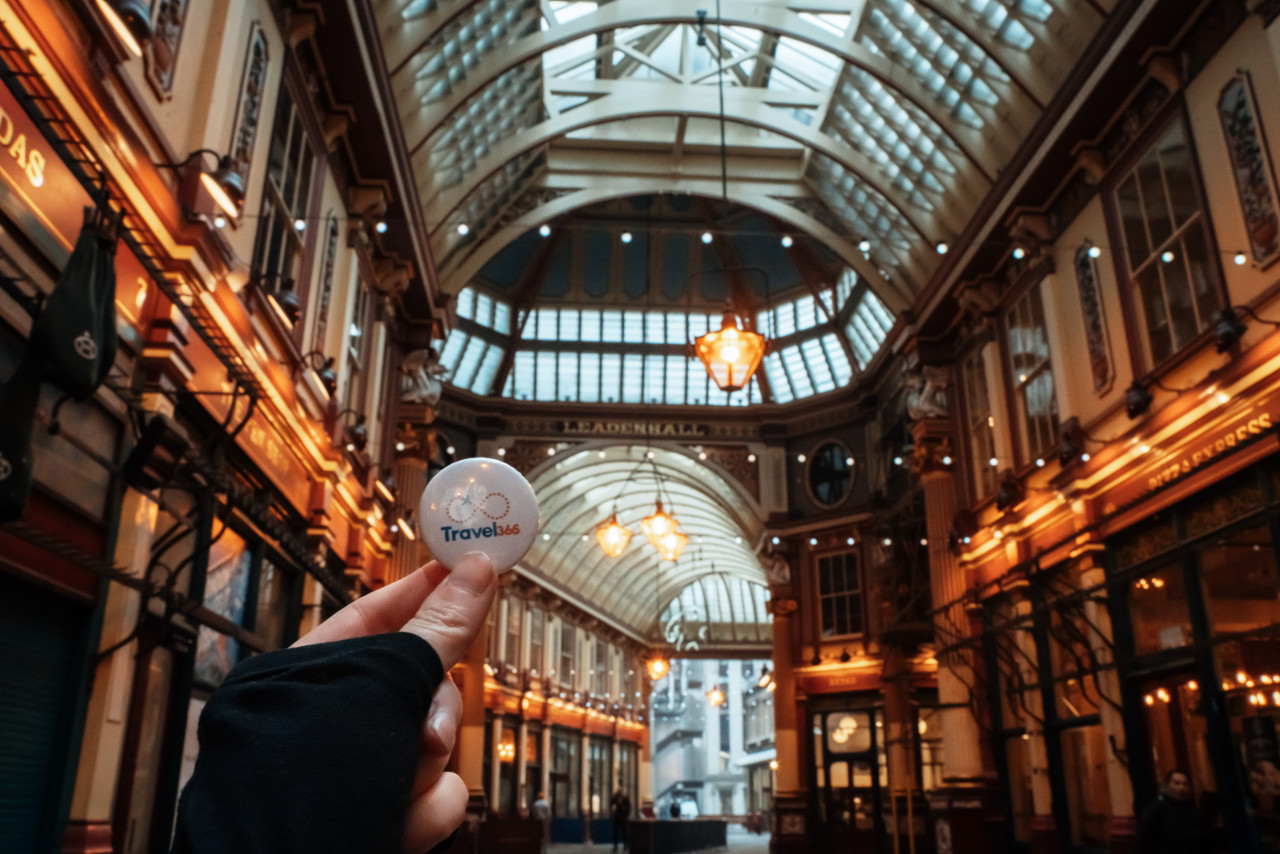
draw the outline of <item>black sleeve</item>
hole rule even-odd
[[[181,797],[172,854],[339,854],[400,854],[405,816],[420,750],[422,726],[435,691],[445,676],[438,656],[427,641],[407,633],[394,633],[275,651],[240,663],[211,697],[198,724],[199,753],[194,773]]]

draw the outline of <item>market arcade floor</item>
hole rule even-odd
[[[751,834],[740,825],[730,824],[727,830],[727,848],[709,849],[709,854],[721,854],[726,851],[735,854],[768,854],[770,836],[766,834]],[[600,854],[611,849],[611,844],[606,842],[581,844],[558,844],[547,847],[548,854]]]

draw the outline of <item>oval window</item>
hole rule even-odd
[[[836,442],[828,442],[819,447],[810,457],[808,467],[808,485],[811,495],[818,504],[829,507],[839,504],[848,494],[853,481],[854,469],[854,460],[847,448]]]

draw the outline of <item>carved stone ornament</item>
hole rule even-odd
[[[402,363],[401,370],[403,375],[401,397],[402,401],[435,407],[438,403],[442,392],[442,381],[449,371],[439,364],[439,355],[432,347],[409,352]]]
[[[184,27],[185,17],[189,5],[187,0],[158,0],[153,5],[151,13],[153,31],[146,44],[144,55],[147,78],[158,98],[168,100],[171,96],[172,84]]]
[[[1075,253],[1074,266],[1085,331],[1094,391],[1101,395],[1110,388],[1114,375],[1112,358],[1107,332],[1106,320],[1097,280],[1097,263],[1090,253],[1093,247],[1087,240]]]
[[[1253,261],[1261,267],[1269,266],[1280,253],[1280,210],[1277,205],[1276,183],[1248,74],[1242,70],[1237,72],[1223,88],[1218,101],[1218,114],[1224,134]]]
[[[230,150],[230,157],[234,170],[247,182],[256,138],[261,119],[262,106],[265,93],[268,62],[268,44],[261,26],[255,22],[251,31],[241,82],[239,99]]]
[[[949,414],[947,395],[948,375],[946,369],[926,365],[910,371],[905,375],[905,386],[907,390],[906,402],[907,414],[914,421],[929,418],[946,418]]]

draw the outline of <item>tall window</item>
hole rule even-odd
[[[982,347],[974,350],[962,364],[962,378],[970,457],[976,494],[981,498],[991,493],[995,487],[997,466],[990,463],[995,457],[994,418],[991,407]]]
[[[362,402],[363,388],[362,381],[367,365],[370,347],[370,336],[366,334],[369,323],[371,295],[361,286],[357,286],[352,321],[346,335],[347,345],[347,366],[346,383],[342,399],[343,407],[359,410],[363,409]]]
[[[507,600],[504,662],[509,668],[518,669],[519,663],[522,603],[518,598],[512,597]]]
[[[829,637],[862,633],[863,629],[863,597],[856,551],[842,553],[820,557],[818,563],[823,637]]]
[[[560,661],[558,677],[561,684],[572,686],[576,684],[575,673],[575,660],[576,630],[572,625],[562,622],[560,637]]]
[[[544,657],[545,615],[540,608],[530,607],[528,614],[529,636],[529,654],[528,667],[537,676],[543,676]]]
[[[1028,290],[1014,306],[1006,319],[1009,357],[1018,417],[1026,450],[1034,458],[1056,441],[1058,430],[1058,411],[1040,286],[1036,285]]]
[[[1213,287],[1205,223],[1199,207],[1190,152],[1181,123],[1176,122],[1118,185],[1113,199],[1124,237],[1124,260],[1144,324],[1148,357],[1154,366],[1173,354],[1209,325],[1219,301]]]
[[[287,89],[282,87],[272,134],[254,264],[258,273],[266,277],[266,288],[278,291],[281,279],[298,280],[304,252],[311,189],[315,164],[314,152],[298,111]]]
[[[598,637],[593,644],[593,667],[591,691],[595,696],[600,697],[607,693],[607,672],[610,649],[607,643]]]

